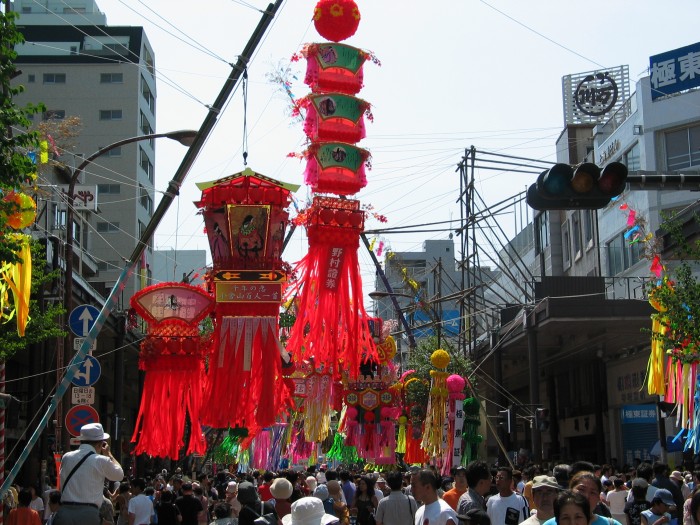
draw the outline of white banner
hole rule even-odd
[[[454,437],[452,465],[454,467],[460,465],[462,453],[462,435],[464,419],[463,404],[463,400],[455,400],[455,416]]]

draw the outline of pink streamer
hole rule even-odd
[[[627,227],[631,227],[635,225],[636,221],[636,211],[630,208],[629,213],[627,220]]]

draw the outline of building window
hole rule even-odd
[[[564,267],[565,269],[570,267],[571,263],[571,240],[568,222],[562,227],[562,252]]]
[[[65,110],[47,110],[43,115],[43,120],[61,120],[65,118]]]
[[[63,14],[84,14],[87,12],[86,11],[85,7],[64,7],[63,10]]]
[[[155,75],[154,61],[152,56],[147,48],[144,45],[143,50],[143,60],[146,65],[147,69],[151,75]]]
[[[123,83],[123,73],[100,73],[100,83],[113,84],[119,84]]]
[[[141,79],[142,91],[142,95],[152,113],[156,114],[155,113],[155,99],[146,81],[142,75]]]
[[[114,109],[112,110],[99,110],[99,119],[103,121],[110,120],[122,120],[122,109]]]
[[[152,214],[153,202],[146,188],[139,184],[139,193],[140,203],[142,207],[148,211],[149,215]]]
[[[43,84],[66,84],[66,74],[62,73],[43,73]]]
[[[140,121],[142,133],[145,135],[153,134],[153,129],[150,122],[147,117],[143,112],[140,112]],[[153,148],[153,140],[148,141]]]
[[[33,74],[29,74],[28,77],[28,83],[34,83],[35,81],[35,75]]]
[[[542,253],[549,244],[549,217],[547,211],[544,211],[535,218],[535,246],[536,254]]]
[[[571,227],[572,229],[571,234],[573,242],[573,255],[575,260],[581,257],[582,253],[582,235],[580,221],[580,211],[576,211],[572,214],[571,221]]]
[[[628,240],[624,238],[624,232],[622,232],[606,244],[606,248],[608,256],[608,271],[610,276],[614,276],[626,270],[638,262],[643,256],[642,243],[629,244]]]
[[[97,232],[102,233],[115,233],[119,231],[119,222],[98,221],[96,224],[96,228]]]
[[[641,169],[640,162],[640,147],[638,142],[623,155],[623,159],[622,161],[627,167],[630,172],[638,171]]]
[[[666,165],[669,171],[677,171],[686,168],[700,166],[700,124],[692,127],[666,133],[665,135]]]
[[[583,213],[584,214],[583,219],[584,242],[585,242],[586,249],[593,247],[594,225],[594,210],[584,210]]]
[[[31,6],[22,6],[22,8],[21,12],[24,14],[29,14],[33,11],[32,10]]]
[[[98,184],[98,195],[116,195],[120,194],[120,190],[121,186],[118,184]]]
[[[122,153],[122,148],[120,147],[116,147],[106,152],[101,156],[112,157],[121,157]],[[102,145],[98,147],[98,150],[103,148],[106,146]]]
[[[154,170],[153,165],[145,151],[139,147],[140,155],[140,163],[141,167],[147,175],[149,181],[152,183],[154,182]]]

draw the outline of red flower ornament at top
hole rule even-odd
[[[354,0],[320,0],[315,7],[313,20],[316,29],[320,35],[329,40],[337,42],[344,40],[354,35],[358,27],[361,18],[358,6]]]

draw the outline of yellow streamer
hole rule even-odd
[[[24,262],[11,264],[4,264],[0,269],[0,281],[4,281],[5,285],[0,290],[0,306],[3,312],[9,305],[9,300],[7,292],[8,287],[12,293],[14,305],[10,313],[4,316],[7,322],[16,314],[17,331],[19,336],[24,337],[26,326],[29,320],[29,301],[31,290],[31,274],[32,266],[29,236],[25,235],[20,235],[22,242],[22,246],[18,255]]]

